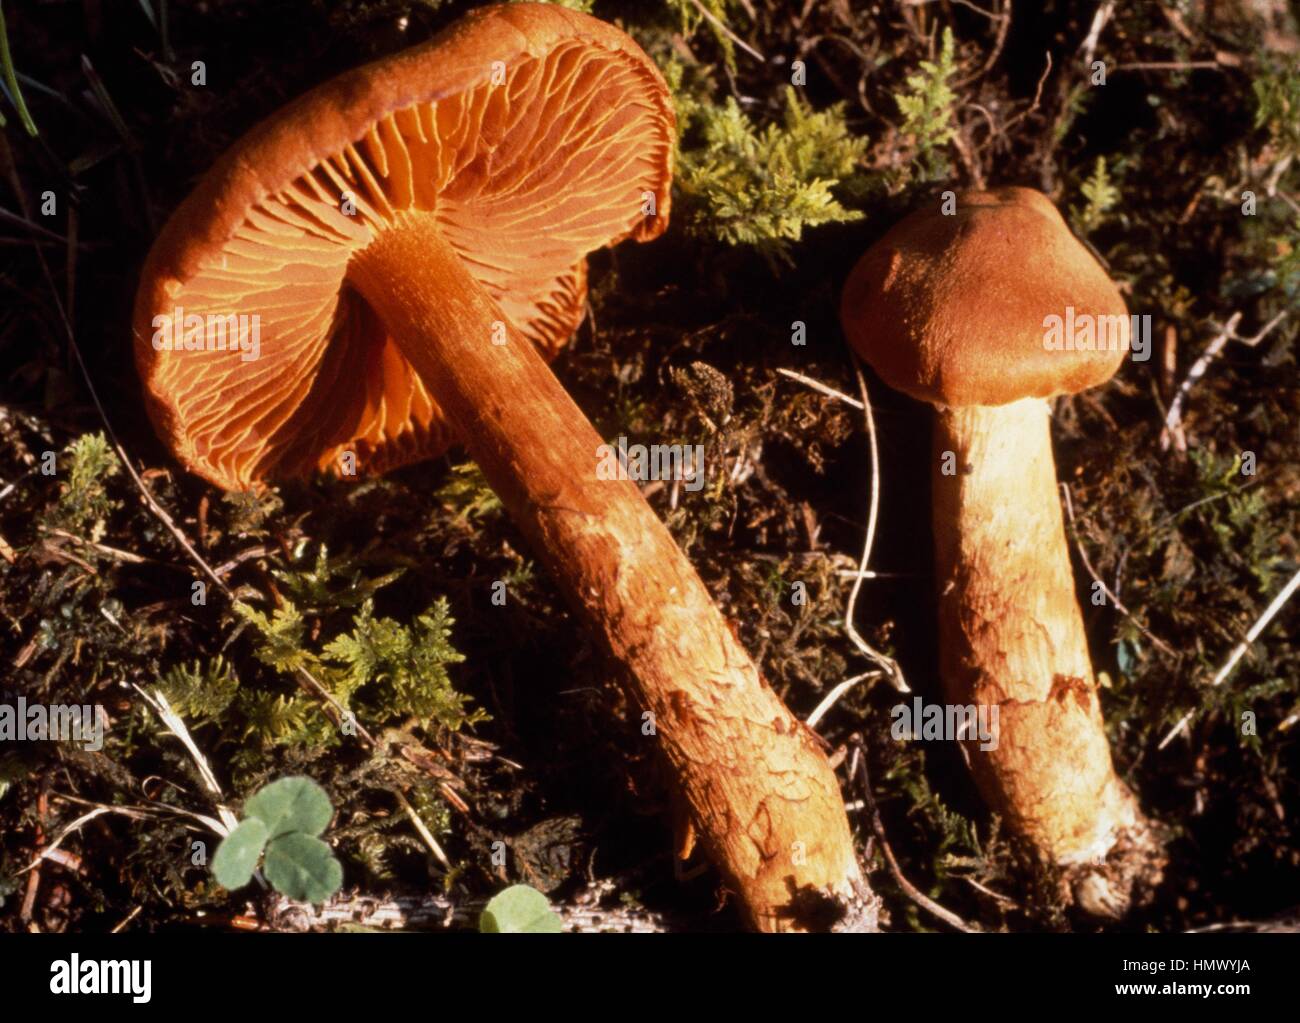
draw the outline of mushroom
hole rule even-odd
[[[1048,399],[1102,384],[1116,372],[1130,344],[1129,319],[1120,293],[1043,194],[1021,187],[958,194],[952,214],[923,209],[907,217],[870,248],[850,273],[842,298],[841,323],[852,346],[889,386],[935,406],[933,518],[942,682],[945,698],[953,704],[997,709],[997,736],[991,750],[966,740],[969,764],[985,800],[1048,860],[1062,867],[1080,905],[1103,916],[1123,912],[1139,874],[1152,882],[1160,857],[1158,844],[1134,797],[1113,769],[1066,541],[1049,429]]]
[[[826,920],[872,927],[875,903],[860,870],[837,781],[818,739],[774,695],[634,481],[598,473],[602,440],[538,354],[555,350],[583,317],[586,254],[624,239],[651,240],[666,228],[675,124],[670,95],[657,69],[631,39],[610,25],[561,7],[520,3],[479,9],[423,45],[344,74],[293,102],[253,130],[217,163],[171,217],[146,260],[135,311],[136,353],[152,420],[181,462],[215,485],[234,490],[323,468],[376,473],[435,453],[455,438],[464,443],[574,610],[615,660],[679,784],[690,822],[755,927],[770,930],[810,928]]]

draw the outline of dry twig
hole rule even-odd
[[[1300,587],[1300,570],[1298,570],[1258,618],[1248,632],[1245,638],[1235,647],[1226,661],[1208,684],[1212,687],[1217,687],[1222,683],[1246,654],[1250,646],[1258,637],[1287,602]],[[1188,711],[1161,741],[1156,749],[1163,749],[1178,735],[1184,731],[1195,713],[1194,709]]]
[[[1169,406],[1160,440],[1161,450],[1168,450],[1171,442],[1179,452],[1186,450],[1187,445],[1182,423],[1182,411],[1192,387],[1204,374],[1230,341],[1237,341],[1249,347],[1255,347],[1269,335],[1287,316],[1287,310],[1283,310],[1271,319],[1256,335],[1247,338],[1237,335],[1236,329],[1242,317],[1242,312],[1234,312],[1189,370]]]
[[[853,776],[855,772],[859,774],[865,803],[870,816],[870,822],[892,876],[907,897],[931,914],[955,929],[967,933],[977,933],[982,930],[976,925],[968,923],[927,896],[909,882],[903,874],[888,842],[880,815],[872,794],[864,742],[860,735],[855,734],[850,740],[854,748],[849,774]]]
[[[864,376],[855,356],[854,367],[862,400],[856,400],[813,379],[786,369],[778,369],[779,373],[813,388],[821,393],[845,402],[864,412],[870,452],[872,477],[870,503],[863,549],[845,611],[845,630],[850,640],[859,651],[881,668],[881,672],[860,675],[849,681],[856,682],[883,673],[901,693],[911,693],[900,666],[894,659],[872,648],[857,631],[853,623],[857,599],[863,579],[872,575],[867,569],[877,523],[879,502],[879,458],[874,419]]]

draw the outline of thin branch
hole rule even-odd
[[[65,243],[66,239],[61,235],[5,208],[0,206],[0,222],[12,223],[23,227],[29,231],[40,235],[57,243]]]
[[[91,811],[82,815],[63,828],[53,843],[45,848],[28,864],[14,873],[19,874],[33,870],[33,876],[44,860],[55,856],[59,844],[90,821],[105,814],[119,816],[138,821],[152,821],[170,817],[192,818],[217,835],[224,837],[223,823],[211,817],[168,805],[155,802],[152,806],[137,806],[99,803],[70,795],[56,794],[55,798],[76,805],[90,807]]]
[[[896,661],[867,644],[854,627],[853,620],[857,598],[863,578],[877,578],[876,573],[867,571],[867,566],[875,535],[879,502],[879,461],[875,425],[864,377],[855,356],[854,367],[861,396],[859,400],[807,376],[788,369],[778,368],[778,373],[864,412],[870,451],[872,471],[871,498],[863,550],[856,573],[846,573],[853,576],[854,582],[845,610],[845,625],[846,633],[857,649],[880,667],[899,692],[910,693],[901,668]],[[876,677],[876,673],[866,673],[840,684],[841,688],[870,677]]]
[[[759,61],[766,62],[766,57],[760,52],[740,38],[733,30],[711,12],[698,0],[690,0],[696,8],[711,24],[725,35],[736,45]]]
[[[132,687],[142,696],[159,717],[166,728],[184,745],[197,766],[200,777],[204,785],[215,799],[219,816],[228,833],[237,826],[238,821],[234,814],[225,804],[225,797],[206,759],[200,751],[180,716],[173,710],[160,690],[151,694],[133,682]]]
[[[1225,66],[1218,61],[1188,61],[1184,62],[1141,62],[1116,65],[1111,71],[1162,70],[1178,71],[1185,70],[1220,70]]]
[[[783,368],[779,368],[775,371],[780,374],[803,384],[825,395],[836,399],[860,411],[865,410],[862,402],[840,391],[830,387],[812,378],[791,370]]]
[[[1252,644],[1300,587],[1300,570],[1297,571],[1259,617],[1248,632],[1244,640],[1234,648],[1228,659],[1215,675],[1208,685],[1218,687],[1228,676],[1245,655]],[[1194,709],[1188,711],[1158,745],[1157,749],[1163,749],[1177,736],[1184,731],[1195,713]]]
[[[1009,119],[1002,127],[1002,131],[1005,135],[1013,126],[1036,111],[1039,107],[1044,85],[1052,69],[1053,64],[1051,52],[1046,50],[1044,68],[1038,80],[1033,100],[1027,108]]]
[[[1189,370],[1170,403],[1161,437],[1161,450],[1167,450],[1172,442],[1177,450],[1186,451],[1186,440],[1182,425],[1182,413],[1189,394],[1196,382],[1204,376],[1210,365],[1221,353],[1230,341],[1236,341],[1250,347],[1255,347],[1285,319],[1288,311],[1284,310],[1275,315],[1254,337],[1241,337],[1235,331],[1242,317],[1241,311],[1234,312]]]
[[[849,739],[855,749],[849,773],[851,778],[856,771],[860,776],[862,789],[872,828],[894,880],[907,897],[934,916],[955,929],[967,933],[978,933],[982,930],[976,925],[968,923],[927,896],[909,882],[903,874],[889,844],[871,789],[865,746],[861,736],[856,734]]]
[[[350,713],[307,668],[300,666],[296,669],[296,674],[304,689],[324,700],[327,705],[334,710],[337,716],[326,713],[336,726],[341,726]],[[353,716],[349,723],[356,729],[357,736],[373,749],[378,750],[379,744],[372,734]]]
[[[16,874],[21,874],[37,867],[42,861],[53,856],[64,839],[77,831],[88,822],[106,813],[115,812],[113,808],[106,806],[100,806],[76,819],[64,827],[52,842],[43,848],[31,863],[17,871]]]
[[[435,838],[423,820],[405,797],[399,792],[393,792],[396,798],[417,832],[446,870],[452,871],[452,865],[445,852]]]
[[[1007,17],[1007,15],[986,10],[978,6],[970,0],[955,0],[955,2],[979,14],[992,21],[996,22]],[[903,0],[902,7],[921,7],[941,0]]]
[[[1089,31],[1080,48],[1083,58],[1083,63],[1086,68],[1091,65],[1100,36],[1113,14],[1115,6],[1115,0],[1103,0],[1094,15]]]
[[[857,675],[843,681],[833,688],[814,710],[810,713],[805,722],[811,728],[815,728],[821,719],[843,695],[853,688],[858,682],[879,677],[885,673],[881,671],[872,671]]]
[[[854,625],[856,603],[873,545],[878,516],[880,485],[878,449],[874,418],[865,379],[856,356],[852,356],[853,363],[865,416],[871,461],[871,496],[863,548],[856,577],[846,605],[845,616],[845,629],[850,639],[863,654],[883,669],[896,689],[902,693],[910,693],[900,665],[892,658],[874,649],[860,636]]]

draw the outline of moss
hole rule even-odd
[[[1075,564],[1116,760],[1147,806],[1178,832],[1167,886],[1134,925],[1171,930],[1267,910],[1300,865],[1294,817],[1276,812],[1294,794],[1300,669],[1293,603],[1219,688],[1204,685],[1296,564],[1300,489],[1294,312],[1254,349],[1234,342],[1193,390],[1185,413],[1192,451],[1161,450],[1160,424],[1174,385],[1233,312],[1246,337],[1295,304],[1300,288],[1300,221],[1284,197],[1299,194],[1294,70],[1188,13],[1189,41],[1153,8],[1120,4],[1096,51],[1113,72],[1103,88],[1068,73],[1088,26],[1062,4],[1014,21],[994,62],[998,26],[960,5],[918,7],[916,21],[836,4],[704,3],[761,61],[690,3],[595,2],[596,15],[623,23],[669,74],[682,117],[681,162],[672,229],[659,241],[592,257],[590,317],[555,369],[602,434],[705,445],[706,486],[649,495],[774,686],[804,716],[839,682],[869,668],[844,633],[845,597],[863,538],[869,466],[861,413],[775,373],[785,367],[856,394],[835,314],[838,286],[856,258],[910,207],[973,180],[1048,188],[1120,282],[1133,312],[1153,314],[1155,359],[1126,365],[1113,385],[1056,405],[1053,431],[1075,514],[1071,541],[1125,604],[1094,606],[1083,560]],[[5,135],[25,195],[52,177],[77,184],[75,280],[57,241],[45,246],[55,290],[28,249],[0,269],[0,647],[6,696],[104,704],[113,721],[104,753],[33,743],[0,752],[0,927],[21,929],[13,874],[47,835],[82,812],[50,790],[111,805],[144,799],[209,813],[192,760],[122,683],[164,690],[233,800],[282,774],[310,773],[330,791],[348,883],[485,896],[499,889],[493,843],[527,851],[537,834],[556,834],[570,857],[546,855],[556,899],[581,888],[590,872],[610,880],[620,897],[721,927],[714,877],[673,880],[668,790],[606,663],[576,627],[476,469],[457,454],[371,481],[314,480],[241,495],[217,494],[170,461],[143,416],[126,333],[137,270],[158,223],[223,146],[289,98],[336,71],[428,37],[471,5],[458,2],[171,0],[170,62],[146,17],[82,24],[83,12],[5,7],[15,65],[72,105],[23,83],[42,143]],[[852,688],[818,726],[833,750],[862,738],[884,827],[905,874],[938,902],[986,928],[1058,928],[1070,924],[980,805],[956,751],[889,739],[893,691],[878,682]],[[867,641],[901,659],[920,693],[937,694],[927,486],[929,413],[870,379],[882,460],[881,524],[856,623]],[[139,907],[133,926],[158,927],[236,908],[188,859],[192,831],[172,817],[142,823],[109,816],[64,842],[95,867],[68,884],[72,907],[37,903],[41,926],[107,930]],[[70,290],[76,339],[111,423],[160,506],[250,613],[241,616],[142,501],[76,368],[58,313]],[[343,737],[296,668],[305,667],[385,748]],[[1242,64],[1176,72],[1115,72],[1117,64],[1189,60],[1239,44]],[[83,94],[86,51],[132,135],[131,145]],[[876,861],[873,876],[898,928],[931,928]],[[222,52],[221,84],[198,90],[177,71]],[[453,866],[445,871],[410,823],[399,793],[438,839]],[[1165,732],[1191,709],[1191,740],[1156,749]],[[70,192],[60,191],[60,216],[33,221],[64,233]],[[790,89],[793,60],[805,62],[807,84]],[[57,476],[41,475],[44,452],[56,452]],[[1257,475],[1241,474],[1243,451],[1255,454]],[[1242,215],[1244,189],[1258,197],[1255,215]],[[1055,69],[1037,89],[1048,49]]]
[[[835,198],[834,188],[855,174],[869,140],[848,133],[841,104],[821,112],[814,112],[792,87],[786,88],[782,121],[758,130],[731,96],[721,105],[683,104],[682,135],[687,141],[681,146],[677,184],[688,201],[687,213],[692,229],[731,245],[753,245],[767,258],[789,262],[792,243],[800,241],[806,229],[859,219],[863,214],[846,208]]]

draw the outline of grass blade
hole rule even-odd
[[[18,83],[11,56],[2,3],[0,3],[0,72],[22,123],[28,134],[34,137],[40,134],[29,112]],[[6,123],[1,113],[0,115],[0,128]]]

